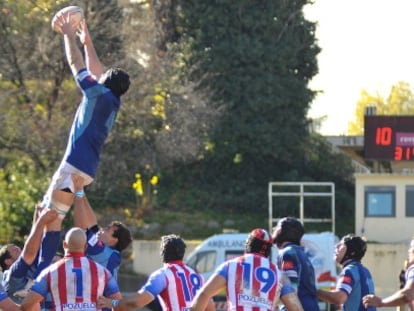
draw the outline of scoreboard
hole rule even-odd
[[[364,156],[366,160],[400,161],[414,161],[414,116],[383,116],[370,115],[365,116],[364,125]]]

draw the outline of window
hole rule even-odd
[[[395,217],[395,186],[366,186],[365,189],[365,217]]]
[[[199,273],[205,273],[210,272],[214,269],[216,262],[217,252],[215,251],[208,251],[204,252],[199,253],[195,256],[190,259],[186,264],[187,264],[191,267],[195,268]]]
[[[239,256],[242,256],[244,254],[244,250],[239,251],[235,250],[236,251],[230,250],[225,252],[225,261],[235,258]]]
[[[405,209],[405,213],[406,217],[414,217],[414,186],[412,185],[407,185],[406,188],[405,192],[406,196],[405,205],[406,203]]]

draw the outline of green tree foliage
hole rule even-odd
[[[97,49],[102,61],[106,66],[121,65],[128,63],[122,48],[123,36],[113,29],[120,29],[123,22],[121,9],[117,5],[117,1],[79,1],[75,3],[71,1],[0,1],[0,86],[0,124],[2,129],[0,133],[0,163],[6,173],[0,188],[1,193],[10,193],[10,195],[4,196],[0,208],[0,214],[5,215],[10,214],[11,219],[1,237],[18,236],[22,227],[26,227],[27,219],[31,222],[31,213],[22,213],[22,210],[33,210],[33,203],[40,200],[48,187],[38,180],[49,180],[63,155],[72,119],[80,100],[80,93],[71,74],[63,53],[62,36],[51,30],[50,21],[55,12],[66,5],[81,5],[85,10],[85,14],[88,18],[88,25],[95,40]],[[20,178],[19,174],[25,174],[24,165],[16,165],[23,159],[31,165],[29,171],[35,171],[37,174],[26,174],[25,182],[11,183]],[[19,176],[19,178],[12,179],[8,176]],[[15,204],[20,205],[14,213]],[[13,187],[14,191],[9,191],[7,187]],[[12,199],[17,193],[20,197]],[[31,184],[29,188],[25,183]]]
[[[41,177],[36,170],[34,163],[27,159],[22,158],[17,160],[10,161],[0,169],[0,224],[0,244],[9,243],[11,241],[22,242],[25,236],[30,232],[35,205],[39,200],[43,193],[38,189],[45,189],[47,186],[47,179]]]
[[[341,198],[336,207],[347,215],[351,212],[352,191],[349,161],[332,152],[323,138],[309,134],[306,114],[315,93],[306,85],[317,72],[316,56],[319,50],[314,37],[315,25],[304,19],[302,8],[310,1],[236,1],[156,0],[125,3],[121,10],[117,1],[1,1],[0,38],[4,44],[0,45],[0,126],[0,166],[4,171],[0,177],[0,192],[4,193],[0,207],[0,216],[4,221],[11,212],[13,221],[4,233],[5,238],[20,234],[22,228],[28,226],[28,216],[14,212],[13,198],[17,192],[22,210],[30,211],[46,189],[45,182],[56,168],[63,153],[68,133],[80,96],[63,55],[61,37],[50,30],[50,19],[57,10],[67,5],[79,5],[83,7],[99,55],[105,66],[119,65],[126,68],[132,77],[132,85],[125,98],[115,126],[104,148],[97,179],[87,190],[95,209],[108,206],[127,208],[136,201],[132,187],[137,173],[159,176],[157,195],[153,204],[159,209],[184,212],[207,209],[211,211],[208,215],[258,215],[266,223],[267,183],[274,180],[293,181],[334,181]],[[15,184],[9,176],[17,176]],[[315,209],[319,216],[322,206]]]
[[[306,21],[301,10],[306,1],[270,1],[259,4],[249,1],[218,1],[208,2],[192,1],[183,5],[185,36],[192,40],[192,52],[188,58],[190,78],[200,82],[200,88],[209,90],[213,102],[225,109],[225,113],[213,140],[216,152],[214,156],[226,156],[228,165],[233,166],[233,158],[239,154],[246,162],[253,157],[288,158],[297,154],[296,149],[307,135],[307,122],[305,116],[314,93],[307,88],[307,82],[318,71],[315,57],[319,50],[314,41],[314,25]],[[289,140],[289,145],[283,142]],[[282,144],[284,148],[276,147]]]
[[[180,17],[178,23],[183,59],[181,69],[184,77],[195,83],[195,89],[209,94],[209,104],[220,112],[219,119],[205,142],[205,150],[196,161],[176,164],[173,169],[163,171],[160,183],[160,199],[163,204],[183,207],[220,210],[230,213],[246,214],[254,212],[267,214],[267,183],[274,180],[293,181],[313,180],[318,181],[336,180],[341,175],[334,173],[328,162],[318,163],[325,160],[324,152],[331,156],[330,148],[319,149],[315,147],[308,131],[307,111],[315,93],[308,88],[308,82],[317,72],[316,54],[320,51],[315,41],[315,25],[304,19],[302,10],[307,1],[270,1],[258,3],[254,1],[181,1],[176,15]],[[349,160],[343,171],[348,177],[351,171]],[[350,181],[344,182],[347,186],[344,192],[348,194]]]
[[[389,94],[385,95],[377,91],[373,94],[364,89],[361,92],[360,99],[357,101],[355,113],[355,120],[348,123],[348,133],[352,135],[363,135],[364,129],[364,118],[366,107],[371,106],[376,108],[376,114],[381,115],[410,115],[414,114],[414,95],[413,90],[409,83],[401,81],[391,86]]]

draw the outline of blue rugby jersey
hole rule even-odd
[[[115,279],[117,279],[118,271],[122,259],[121,254],[119,251],[108,246],[100,240],[97,236],[99,230],[99,226],[95,226],[86,230],[87,238],[87,249],[86,253],[87,257],[97,262],[106,268],[111,272]]]
[[[107,137],[114,123],[120,107],[120,99],[113,94],[110,90],[103,85],[98,83],[85,68],[80,70],[76,76],[76,80],[82,91],[83,97],[75,116],[71,129],[68,142],[63,160],[85,173],[94,178],[96,174],[102,148]]]
[[[338,290],[344,291],[348,295],[348,299],[346,301],[343,306],[343,311],[367,311],[365,310],[373,311],[377,309],[375,307],[371,307],[365,308],[362,303],[362,298],[366,295],[371,294],[375,295],[374,289],[374,285],[372,277],[368,269],[362,265],[360,261],[356,260],[353,260],[347,263],[346,263],[341,272],[339,278],[336,288]]]
[[[279,268],[289,279],[291,283],[297,290],[297,294],[304,310],[311,311],[319,311],[320,309],[318,304],[317,293],[315,282],[315,272],[310,260],[303,247],[292,243],[288,243],[279,251],[277,264]],[[282,306],[280,310],[286,310],[285,306]]]

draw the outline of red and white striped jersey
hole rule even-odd
[[[266,257],[256,254],[246,254],[227,262],[227,306],[229,311],[272,311],[278,302],[282,283],[281,273],[273,263]]]
[[[146,284],[143,286],[142,290],[148,291],[154,296],[159,295],[161,304],[164,311],[181,311],[189,309],[191,302],[199,289],[203,284],[203,277],[193,269],[185,264],[181,261],[174,261],[165,264],[162,268],[152,273]]]
[[[93,311],[97,310],[96,303],[99,296],[104,295],[110,295],[119,291],[116,282],[108,270],[82,254],[72,253],[46,269],[40,274],[33,285],[32,290],[45,297],[49,293],[51,298],[50,310],[57,311],[65,311],[74,310]]]

